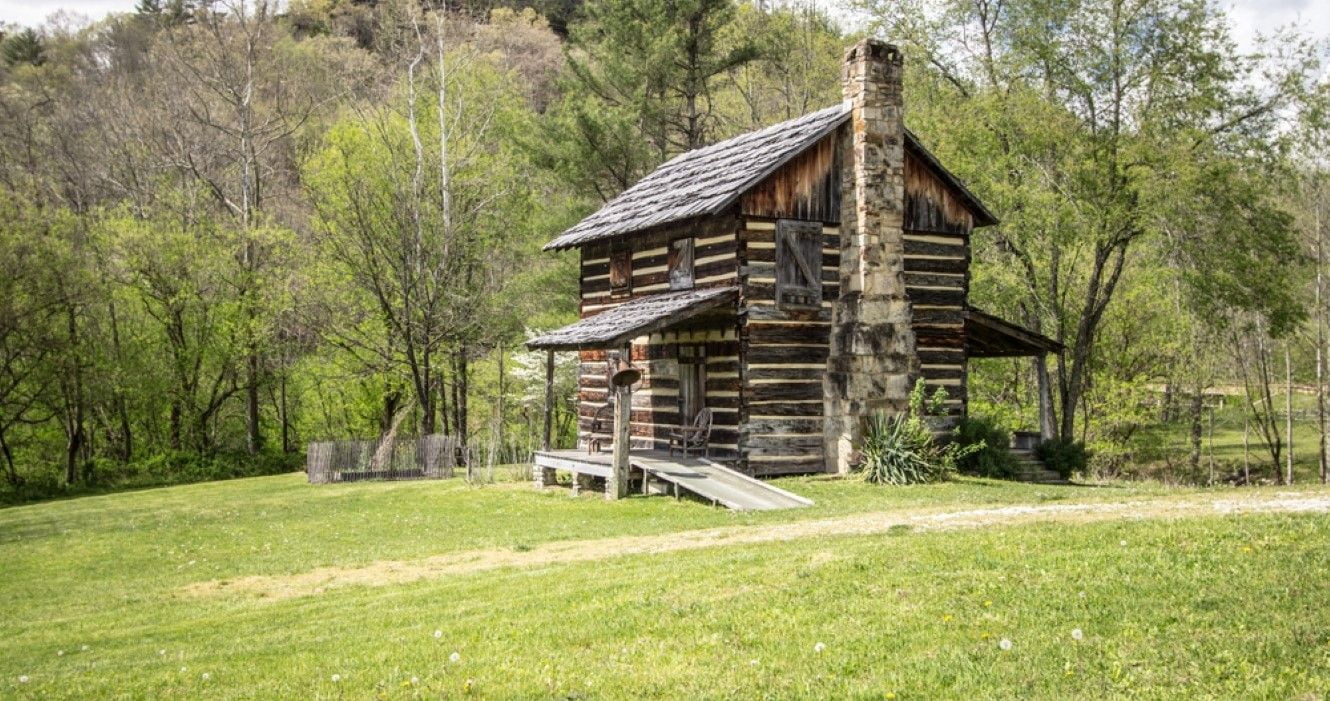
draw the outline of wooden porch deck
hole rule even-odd
[[[677,496],[679,488],[702,498],[735,510],[765,510],[802,507],[812,505],[813,501],[749,476],[703,457],[674,455],[662,450],[635,450],[629,454],[630,477],[655,479],[672,485]],[[609,478],[612,471],[612,453],[588,453],[583,450],[536,451],[534,461],[537,467],[572,472],[574,476],[581,475]]]

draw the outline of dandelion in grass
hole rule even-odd
[[[91,648],[86,644],[83,644],[80,648],[81,651],[87,651]]]
[[[441,630],[435,630],[432,636],[436,639],[441,639],[442,635],[443,634]]]
[[[949,622],[953,620],[953,616],[950,614],[944,614],[942,618],[943,623]]]
[[[206,672],[201,675],[201,677],[203,681],[207,681],[211,679],[211,674],[207,672]]]
[[[1085,599],[1087,595],[1085,591],[1083,590],[1078,593],[1079,598]]]
[[[449,659],[451,663],[457,663],[461,661],[461,656],[459,652],[455,651],[450,654]]]
[[[65,652],[64,650],[58,650],[56,654],[58,655],[56,656],[62,656],[66,653]]]
[[[755,667],[759,665],[759,660],[757,659],[754,659],[750,660],[750,666],[754,666]]]
[[[983,606],[986,607],[990,607],[994,604],[992,600],[987,600],[983,602]]]
[[[463,690],[464,694],[470,694],[473,690],[475,686],[475,683],[473,679],[468,679],[464,681]]]
[[[1084,635],[1082,630],[1080,628],[1076,628],[1071,631],[1071,636],[1073,640],[1079,641],[1083,640]]]
[[[1119,545],[1123,547],[1127,546],[1127,541],[1125,540],[1120,540]]]
[[[341,679],[341,675],[336,673],[330,676],[330,678],[333,683],[338,683]]]
[[[814,653],[822,653],[826,649],[826,645],[822,642],[817,642],[814,647]]]
[[[186,666],[182,666],[180,669],[180,673],[183,674],[187,672],[187,668]]]
[[[1012,649],[1013,645],[1012,640],[1004,638],[999,641],[999,647],[1004,651],[1008,651]]]
[[[21,675],[17,678],[19,683],[24,684],[28,683],[31,679],[26,675]]]
[[[896,698],[896,694],[893,692],[888,692],[884,694],[884,698],[888,700],[889,701]]]
[[[159,656],[163,656],[167,653],[165,649],[159,649],[158,654]]]
[[[411,685],[417,685],[419,682],[418,677],[414,676],[412,676],[409,681]]]

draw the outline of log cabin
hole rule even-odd
[[[537,484],[551,479],[556,468],[605,478],[612,497],[626,490],[633,452],[660,457],[704,409],[710,423],[703,458],[749,477],[849,471],[865,417],[876,411],[903,412],[916,379],[946,390],[949,415],[965,415],[967,363],[975,357],[1032,355],[1056,350],[1056,342],[969,305],[971,231],[998,223],[998,218],[907,129],[903,121],[901,51],[889,44],[866,39],[848,50],[843,70],[844,103],[676,156],[548,244],[547,251],[577,250],[580,256],[580,321],[530,340],[529,348],[579,354],[579,450],[537,453]],[[632,385],[618,386],[615,371],[633,367]],[[579,472],[578,463],[601,462],[599,470]],[[609,446],[613,457],[590,458]]]

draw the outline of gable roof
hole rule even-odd
[[[848,119],[849,109],[841,104],[679,155],[664,164],[545,246],[546,251],[564,249],[666,223],[720,212],[745,191]]]
[[[682,154],[668,161],[545,246],[545,250],[562,250],[672,222],[720,213],[744,193],[848,120],[851,112],[848,104],[840,104]],[[928,151],[910,130],[905,129],[906,146],[915,152],[949,186],[955,189],[962,200],[974,213],[976,226],[994,225],[999,221],[971,192]]]

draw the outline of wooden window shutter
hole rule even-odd
[[[670,243],[668,255],[668,277],[670,289],[674,290],[691,289],[694,285],[694,238],[688,238],[676,239]]]
[[[776,227],[776,299],[779,306],[789,308],[820,308],[822,299],[821,261],[822,257],[822,224],[815,221],[779,220]]]
[[[623,295],[631,293],[632,270],[632,250],[623,250],[612,253],[610,259],[610,287],[613,295]]]

